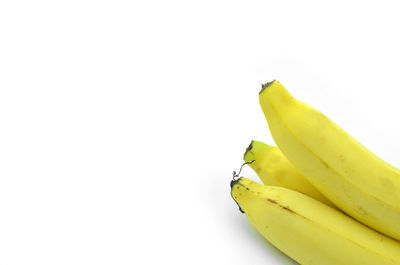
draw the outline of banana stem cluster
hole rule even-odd
[[[299,263],[305,265],[323,264],[328,265],[400,265],[400,229],[400,171],[375,155],[322,113],[293,97],[279,81],[273,81],[264,85],[259,95],[260,104],[267,120],[270,131],[277,147],[270,146],[258,141],[252,141],[244,155],[245,162],[255,161],[250,166],[258,175],[265,185],[261,185],[245,178],[240,178],[231,182],[231,195],[256,229],[269,241]]]

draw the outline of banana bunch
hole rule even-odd
[[[231,194],[233,198],[257,230],[274,245],[299,263],[305,265],[353,265],[357,264],[370,265],[400,265],[400,197],[400,171],[379,158],[359,143],[336,124],[318,111],[294,98],[280,82],[274,81],[264,85],[259,95],[260,103],[267,120],[271,134],[278,147],[273,147],[257,141],[252,141],[244,155],[244,159],[258,175],[265,185],[261,185],[242,177],[231,181]]]

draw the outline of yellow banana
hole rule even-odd
[[[306,179],[338,207],[359,221],[393,238],[400,240],[400,171],[383,161],[363,146],[337,125],[317,110],[297,100],[277,80],[265,85],[259,95],[262,108],[267,119],[272,136],[282,152],[287,158]]]
[[[271,146],[258,141],[252,141],[244,155],[244,160],[257,174],[265,185],[279,186],[297,191],[303,193],[328,205],[332,207],[336,206],[331,202],[307,181],[294,167],[281,152],[278,147]]]
[[[359,223],[341,212],[330,207],[301,193],[280,187],[260,185],[248,179],[241,178],[231,182],[231,192],[232,196],[246,214],[250,221],[265,238],[282,251],[302,265],[353,265],[357,264],[368,265],[400,265],[400,244],[393,240]]]

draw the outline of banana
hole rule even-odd
[[[231,195],[243,210],[250,221],[263,236],[274,245],[293,259],[303,265],[353,265],[357,264],[368,265],[400,265],[400,244],[392,239],[370,229],[344,214],[324,204],[301,193],[280,187],[260,185],[246,178],[240,178],[231,182]]]
[[[308,181],[337,206],[352,217],[378,231],[396,239],[400,240],[400,171],[379,158],[358,142],[331,120],[318,111],[294,98],[281,83],[274,81],[264,85],[259,96],[261,106],[267,119],[272,136],[284,155]]]
[[[268,145],[259,141],[252,141],[244,155],[244,160],[257,174],[265,185],[279,186],[297,191],[305,194],[330,206],[336,208],[332,202],[331,202],[307,181],[294,167],[286,158],[279,149],[280,148]]]

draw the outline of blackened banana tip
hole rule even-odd
[[[238,207],[240,212],[243,213],[245,213],[240,206],[233,197],[232,194],[232,190],[235,185],[240,181],[240,178],[236,179],[237,180],[233,179],[230,183],[231,191],[231,195]]]
[[[273,80],[273,81],[265,83],[266,84],[261,84],[262,86],[262,88],[260,92],[258,93],[260,94],[273,83],[277,81],[275,80]]]
[[[243,157],[244,161],[246,159],[244,159],[247,153],[252,150],[253,146],[253,141],[254,143],[253,139],[250,144],[246,149],[245,153],[244,153]]]
[[[239,178],[235,180],[232,180],[230,183],[231,191],[233,187],[233,186],[239,182],[240,178]]]

